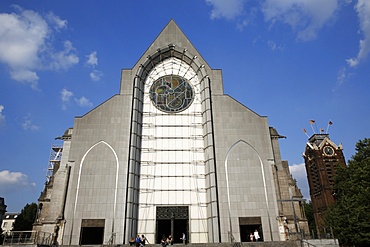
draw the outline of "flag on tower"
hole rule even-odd
[[[329,121],[328,124],[326,131],[326,133],[328,133],[329,127],[334,123],[331,121]]]
[[[309,137],[307,133],[305,132],[307,132],[306,129],[302,129],[303,133],[308,137]]]

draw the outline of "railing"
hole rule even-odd
[[[4,236],[3,245],[25,245],[29,244],[46,245],[51,245],[53,240],[53,238],[52,234],[44,232],[32,231],[12,231],[11,233]]]
[[[107,243],[108,246],[113,246],[115,244],[115,240],[116,234],[114,233],[113,232],[110,238]]]
[[[305,240],[298,238],[297,241],[299,241],[301,246],[302,247],[317,247],[317,246],[310,243],[306,240]]]
[[[239,242],[235,241],[235,237],[233,235],[231,231],[228,231],[229,238],[232,244],[232,247],[240,247],[242,246],[242,242]]]

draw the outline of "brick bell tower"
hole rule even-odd
[[[313,127],[314,134],[310,137],[306,134],[309,138],[306,144],[305,151],[303,154],[310,191],[310,195],[313,208],[314,217],[316,224],[316,228],[318,236],[326,233],[330,233],[330,229],[325,229],[324,225],[325,213],[329,206],[335,203],[334,178],[336,171],[339,166],[346,166],[345,157],[344,159],[342,144],[338,145],[331,141],[327,132],[332,122],[329,122],[327,130],[324,134],[323,129],[320,129],[319,133],[316,134]],[[314,120],[310,120],[311,126],[316,122]],[[305,129],[303,133],[306,133]]]

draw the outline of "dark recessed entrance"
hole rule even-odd
[[[188,234],[188,227],[189,215],[187,206],[175,206],[171,207],[157,207],[156,212],[156,243],[160,243],[160,242],[164,235],[166,238],[170,235],[172,235],[174,243],[182,243],[182,234],[185,233],[188,240],[189,239]]]
[[[103,219],[95,219],[97,220],[91,219],[83,219],[81,225],[80,241],[80,245],[99,245],[103,244],[104,232],[104,228],[105,220]]]
[[[239,221],[240,235],[241,242],[251,242],[250,237],[250,233],[252,233],[253,234],[255,230],[257,230],[259,234],[260,238],[258,241],[263,241],[262,226],[260,217],[239,217]]]

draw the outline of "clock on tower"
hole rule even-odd
[[[342,145],[337,146],[334,142],[331,141],[328,134],[319,133],[321,134],[315,134],[309,138],[303,155],[305,163],[310,191],[311,202],[312,202],[317,231],[318,235],[319,235],[325,231],[323,227],[325,215],[325,213],[329,206],[335,203],[334,190],[334,178],[336,170],[338,166],[346,166],[344,156],[342,150]]]

